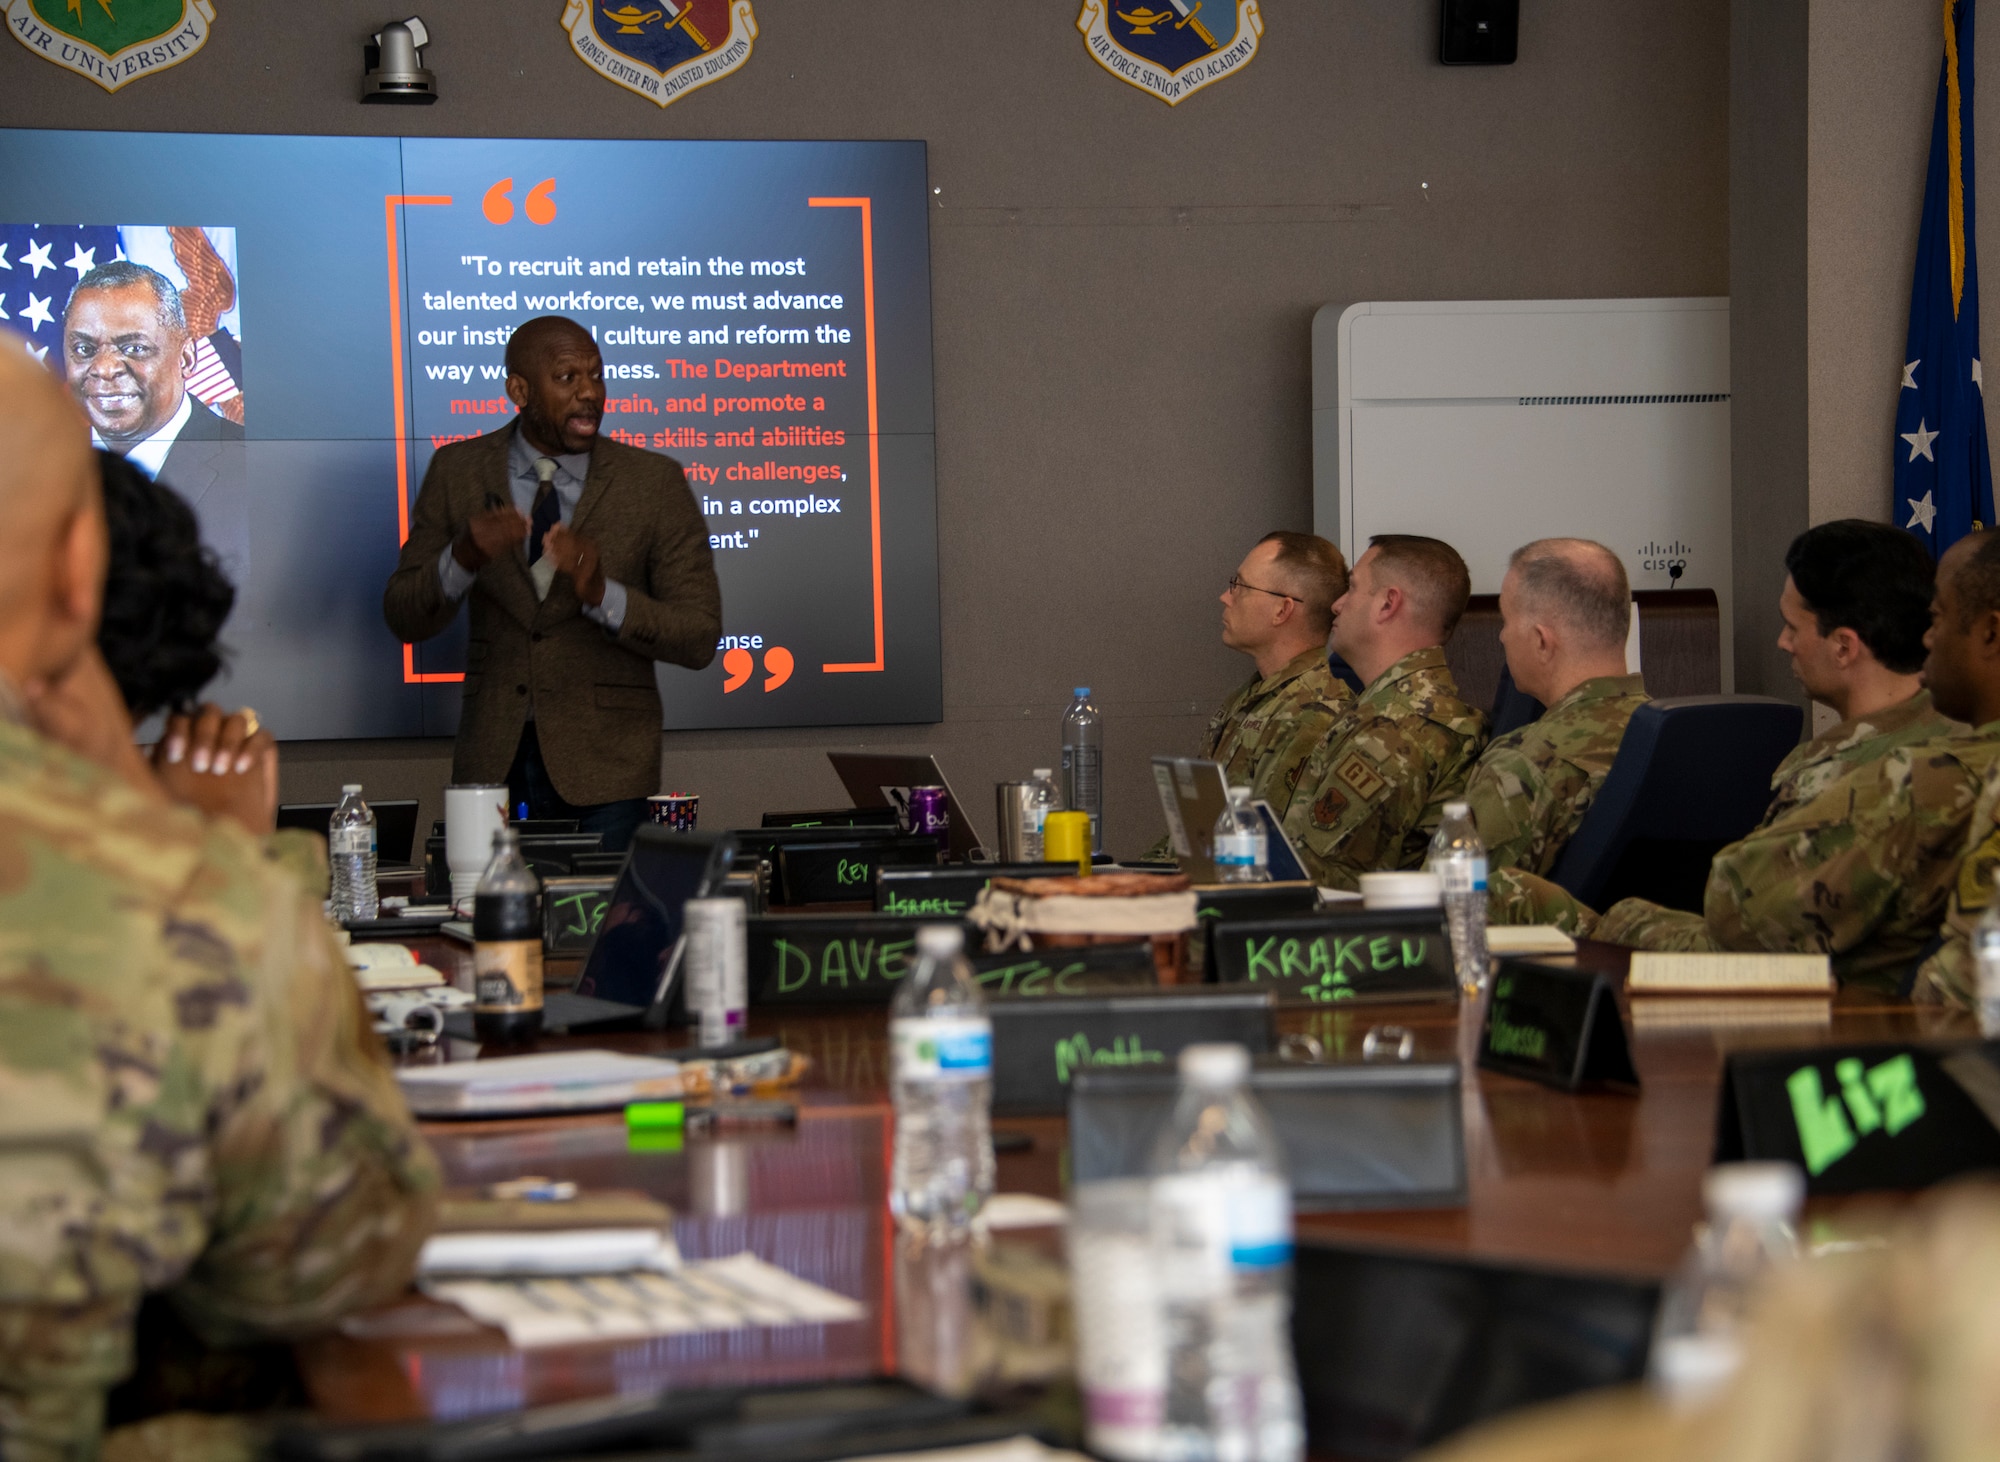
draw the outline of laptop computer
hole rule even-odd
[[[551,1031],[583,1031],[664,1026],[678,979],[683,948],[685,901],[719,890],[734,855],[734,843],[724,835],[683,834],[662,826],[642,824],[635,832],[629,855],[610,895],[599,930],[573,990],[548,993],[544,1006],[544,1027]],[[470,1012],[454,1012],[446,1021],[451,1035],[471,1038]]]
[[[368,803],[377,820],[377,848],[378,864],[410,865],[415,844],[419,803],[415,800],[388,800]],[[277,810],[276,825],[280,828],[307,830],[325,836],[338,804],[334,803],[282,804]]]
[[[1213,828],[1227,802],[1227,788],[1221,764],[1199,758],[1158,756],[1152,758],[1155,782],[1176,863],[1192,882],[1199,884],[1219,882],[1213,858]],[[1312,881],[1305,865],[1269,804],[1260,798],[1251,804],[1266,832],[1269,875],[1273,881]]]
[[[957,797],[933,756],[926,754],[887,754],[844,752],[828,752],[830,763],[857,807],[893,807],[900,814],[907,808],[909,789],[919,786],[944,786],[950,820],[949,855],[955,861],[968,861],[983,847],[962,801]]]

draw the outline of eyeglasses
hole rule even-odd
[[[1227,584],[1228,591],[1233,594],[1245,589],[1300,603],[1305,602],[1300,597],[1250,584],[1242,580],[1239,575],[1232,575]]]

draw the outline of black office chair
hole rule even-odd
[[[1539,719],[1547,708],[1541,702],[1517,688],[1512,678],[1510,668],[1503,664],[1491,712],[1491,735],[1496,738]]]
[[[1589,907],[1602,911],[1624,897],[1642,897],[1670,908],[1701,912],[1711,859],[1719,849],[1747,834],[1760,820],[1771,799],[1770,779],[1777,766],[1798,744],[1803,714],[1794,703],[1757,696],[1704,696],[1656,700],[1635,711],[1606,780],[1552,872],[1552,879]]]

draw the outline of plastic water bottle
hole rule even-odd
[[[1068,809],[1087,813],[1090,817],[1093,852],[1103,850],[1102,817],[1102,784],[1103,728],[1101,715],[1090,700],[1090,687],[1076,687],[1074,698],[1063,718],[1061,759],[1063,804]]]
[[[889,1206],[907,1233],[947,1242],[967,1237],[994,1185],[995,1169],[989,1122],[992,1080],[992,1030],[984,998],[963,951],[963,933],[956,925],[924,925],[918,930],[916,963],[897,989],[890,1008],[891,1070],[896,1123]]]
[[[331,873],[331,912],[334,920],[344,922],[373,919],[379,915],[379,895],[377,881],[378,820],[363,799],[361,784],[343,784],[342,799],[330,819],[328,838]]]
[[[1260,817],[1250,803],[1251,788],[1233,785],[1228,790],[1228,802],[1214,825],[1212,855],[1219,880],[1224,883],[1248,883],[1269,881],[1268,838]]]
[[[1032,774],[1027,826],[1023,830],[1023,855],[1025,861],[1038,862],[1043,860],[1043,832],[1048,813],[1063,809],[1063,799],[1052,770],[1048,768],[1035,768]]]
[[[2000,892],[1996,892],[1990,899],[1973,933],[1972,944],[1975,964],[1976,1008],[1982,1036],[1987,1039],[2000,1038]]]
[[[1744,1323],[1754,1286],[1773,1268],[1798,1256],[1794,1225],[1804,1196],[1804,1174],[1788,1162],[1721,1164],[1707,1172],[1702,1186],[1707,1219],[1695,1229],[1694,1243],[1662,1294],[1649,1366],[1651,1384],[1675,1407],[1696,1407],[1715,1396],[1741,1365]]]
[[[1179,1057],[1180,1096],[1153,1154],[1150,1217],[1153,1269],[1161,1295],[1167,1362],[1165,1410],[1155,1455],[1162,1462],[1292,1462],[1304,1453],[1302,1410],[1290,1332],[1291,1199],[1274,1130],[1247,1090],[1249,1053],[1238,1045],[1198,1044],[1184,1048]]]
[[[1456,968],[1464,995],[1476,996],[1483,992],[1491,978],[1487,939],[1488,862],[1467,802],[1456,801],[1445,804],[1441,823],[1430,844],[1426,867],[1440,876]]]

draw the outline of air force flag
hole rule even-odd
[[[1974,0],[1943,0],[1944,52],[1935,113],[1896,424],[1894,518],[1925,542],[1935,557],[1965,534],[1994,522],[1992,478],[1983,410],[1974,239],[1973,56]]]

